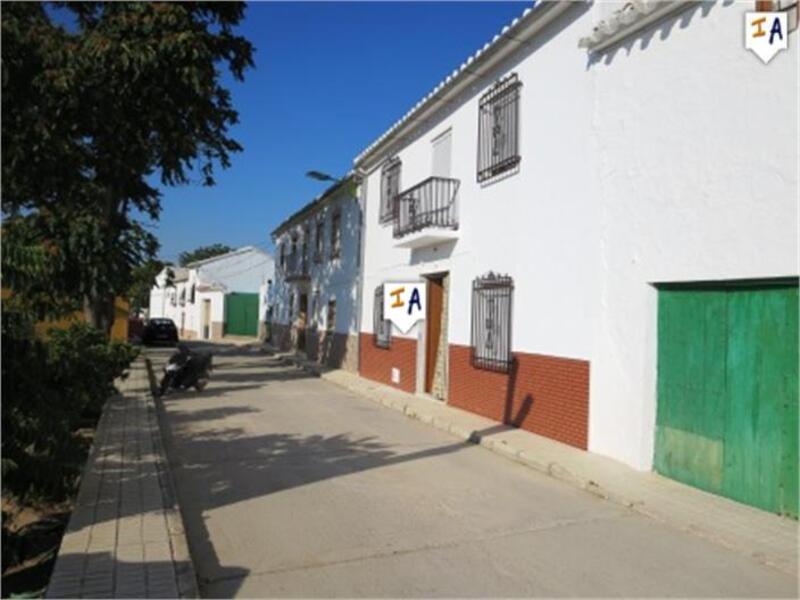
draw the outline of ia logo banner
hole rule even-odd
[[[787,12],[746,12],[745,17],[745,48],[754,52],[766,65],[780,50],[788,49]]]
[[[407,333],[416,322],[425,318],[426,310],[426,282],[416,282],[388,282],[384,283],[383,311],[384,319],[389,320],[403,333]]]

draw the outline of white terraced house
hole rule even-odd
[[[271,233],[277,254],[276,280],[272,290],[273,307],[269,316],[271,344],[283,350],[292,350],[306,354],[307,358],[328,366],[356,371],[358,366],[358,298],[361,221],[361,211],[356,193],[357,179],[349,175],[329,188],[284,221]]]
[[[363,376],[504,422],[769,510],[797,515],[798,151],[796,147],[798,63],[795,3],[765,3],[790,15],[789,49],[765,64],[744,47],[745,12],[765,9],[764,3],[637,2],[539,2],[451,74],[355,159],[364,214],[359,373]],[[381,312],[382,283],[393,280],[425,280],[428,288],[428,318],[405,335],[387,325]]]
[[[263,304],[267,286],[274,279],[274,260],[270,254],[254,246],[246,246],[227,253],[191,263],[185,267],[167,267],[156,277],[156,285],[151,289],[149,318],[164,317],[175,321],[181,339],[219,339],[226,335],[258,336],[263,330]]]

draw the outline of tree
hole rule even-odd
[[[193,262],[206,259],[233,251],[235,249],[226,245],[217,243],[211,245],[199,247],[193,250],[180,253],[179,258],[179,262],[180,266],[184,267]]]
[[[239,82],[252,64],[252,45],[232,30],[244,18],[244,3],[186,3],[92,2],[56,4],[59,15],[73,16],[77,26],[68,30],[57,23],[42,3],[13,2],[2,6],[2,117],[3,269],[8,256],[44,258],[47,277],[19,277],[14,294],[40,298],[55,297],[82,304],[90,323],[109,331],[113,318],[113,299],[131,288],[135,268],[154,258],[159,243],[137,215],[156,221],[161,213],[160,192],[152,184],[153,175],[164,185],[182,185],[199,176],[204,185],[213,185],[214,166],[229,167],[231,154],[242,150],[228,130],[238,119],[229,91],[221,81],[225,67]]]
[[[131,276],[133,281],[126,294],[130,304],[131,313],[138,313],[141,309],[149,307],[150,292],[155,283],[156,278],[161,271],[169,265],[159,260],[151,260],[141,265],[134,268]]]

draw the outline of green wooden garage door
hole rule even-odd
[[[657,471],[669,477],[770,511],[798,516],[798,286],[794,281],[733,287],[669,288],[659,290],[658,317],[658,400],[655,465]]]
[[[258,293],[231,293],[226,295],[225,303],[226,325],[226,334],[230,335],[253,336],[257,336],[258,330]]]

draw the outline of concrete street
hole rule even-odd
[[[165,397],[166,444],[203,597],[244,597],[613,596],[797,597],[795,579],[714,543],[671,528],[448,435],[265,356],[252,346],[214,346],[216,368],[204,393],[186,392]],[[156,366],[170,353],[169,349],[150,350]]]

